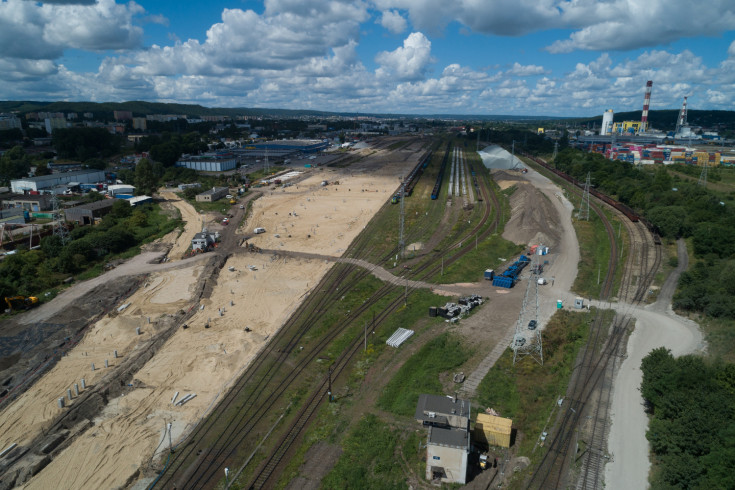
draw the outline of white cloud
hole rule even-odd
[[[513,36],[555,29],[575,29],[567,40],[558,40],[546,48],[553,53],[563,53],[578,50],[626,50],[664,45],[683,38],[701,36],[716,36],[732,30],[735,23],[735,3],[731,0],[710,0],[700,8],[688,0],[609,0],[603,1],[591,0],[457,0],[449,3],[443,0],[373,0],[380,10],[399,9],[407,12],[414,29],[435,34],[440,32],[453,20],[478,33],[490,35]]]
[[[416,80],[424,77],[429,65],[432,61],[431,52],[431,42],[427,39],[425,35],[419,32],[413,32],[404,41],[402,46],[393,51],[388,52],[384,51],[377,54],[375,58],[376,62],[381,65],[377,72],[380,77],[395,76],[403,80]]]
[[[387,10],[382,12],[379,22],[380,25],[393,34],[399,34],[405,31],[407,27],[407,21],[400,13],[394,10]]]
[[[533,65],[522,65],[516,61],[512,68],[505,73],[515,76],[523,77],[539,75],[547,74],[548,72],[543,66]]]

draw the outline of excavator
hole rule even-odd
[[[5,297],[4,299],[10,310],[15,311],[27,309],[37,304],[38,304],[38,298],[33,296],[25,297],[27,296],[14,296],[10,297]]]

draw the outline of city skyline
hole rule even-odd
[[[609,108],[618,112],[642,109],[646,80],[653,80],[651,110],[678,109],[685,95],[690,109],[731,110],[735,99],[735,2],[715,0],[700,10],[683,0],[639,2],[631,0],[608,1],[509,0],[440,2],[436,0],[374,0],[367,2],[320,0],[212,1],[205,6],[168,1],[58,0],[50,2],[8,0],[0,2],[0,100],[126,101],[135,100],[202,104],[211,107],[258,107],[370,113],[547,115],[552,116],[594,116]]]

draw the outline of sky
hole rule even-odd
[[[52,1],[0,0],[0,100],[87,101],[99,102],[137,100],[199,104],[209,107],[256,107],[364,113],[595,116],[610,108],[617,112],[642,109],[646,80],[653,80],[651,109],[678,109],[686,95],[689,109],[735,110],[735,0],[411,0],[214,0],[199,2],[180,0],[56,0]]]

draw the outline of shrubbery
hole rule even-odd
[[[124,201],[117,201],[112,210],[97,226],[81,226],[74,229],[69,233],[71,241],[64,247],[59,237],[53,235],[42,238],[39,249],[33,250],[20,249],[16,254],[7,256],[0,264],[0,298],[12,295],[36,295],[43,291],[59,285],[71,274],[77,274],[105,261],[112,255],[121,253],[143,242],[152,236],[170,231],[176,226],[177,222],[168,220],[156,212],[156,207],[152,205],[142,208],[133,209]]]
[[[647,435],[658,466],[651,476],[651,488],[735,488],[735,473],[731,472],[735,465],[735,364],[710,364],[700,357],[690,355],[675,359],[669,350],[658,347],[642,360],[643,379],[641,392],[652,415],[650,426]]]

